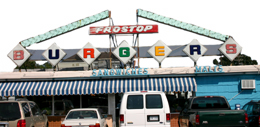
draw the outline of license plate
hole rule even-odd
[[[150,116],[150,120],[153,121],[158,121],[158,116]]]

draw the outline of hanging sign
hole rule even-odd
[[[158,33],[158,25],[126,25],[122,26],[106,26],[90,27],[89,35],[90,33],[90,35],[94,35],[111,34],[127,34],[144,33]]]
[[[200,57],[204,55],[207,50],[207,48],[206,48],[201,44],[199,43],[197,39],[193,39],[192,42],[191,42],[183,49],[183,53],[184,51],[194,62],[198,62],[197,61]]]
[[[156,42],[148,51],[148,53],[160,63],[169,55],[172,51],[165,43],[160,40]]]
[[[242,48],[233,38],[229,38],[219,49],[230,61],[233,61],[241,52]]]
[[[52,66],[54,66],[58,64],[59,62],[66,54],[56,43],[53,43],[48,49],[44,51],[42,55],[43,55],[50,64],[52,64]]]
[[[90,64],[102,53],[98,51],[92,44],[88,42],[83,48],[78,51],[77,55],[84,61],[88,64]]]
[[[8,57],[19,67],[22,66],[22,65],[31,55],[22,45],[18,44],[13,48],[13,50],[8,53]]]
[[[112,52],[119,60],[125,64],[128,64],[126,63],[130,61],[129,60],[136,54],[136,52],[124,39],[117,48]]]

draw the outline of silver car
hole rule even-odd
[[[2,101],[1,99],[0,104],[0,127],[47,127],[48,125],[48,120],[46,114],[45,116],[46,111],[41,112],[39,108],[35,102],[26,100],[22,99],[24,100],[16,100],[6,101],[8,100]]]

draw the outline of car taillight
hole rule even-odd
[[[120,117],[120,123],[124,123],[124,115],[121,114]]]
[[[196,115],[196,125],[200,125],[200,122],[199,115]]]
[[[61,127],[72,127],[70,126],[65,126],[65,124],[61,124]]]
[[[245,113],[245,123],[248,123],[248,115],[249,114]]]
[[[100,124],[98,123],[96,123],[95,127],[100,127]]]
[[[260,115],[258,120],[259,122],[259,127],[260,125]]]
[[[166,115],[166,122],[170,122],[170,114],[168,112]]]
[[[17,127],[26,127],[26,121],[24,120],[19,120],[17,123]]]
[[[89,125],[89,127],[97,127],[94,125]]]

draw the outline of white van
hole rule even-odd
[[[168,101],[166,97],[164,92],[154,91],[138,91],[136,92],[129,92],[125,93],[122,99],[120,109],[120,118],[119,123],[120,121],[120,127],[170,127],[170,111]]]

